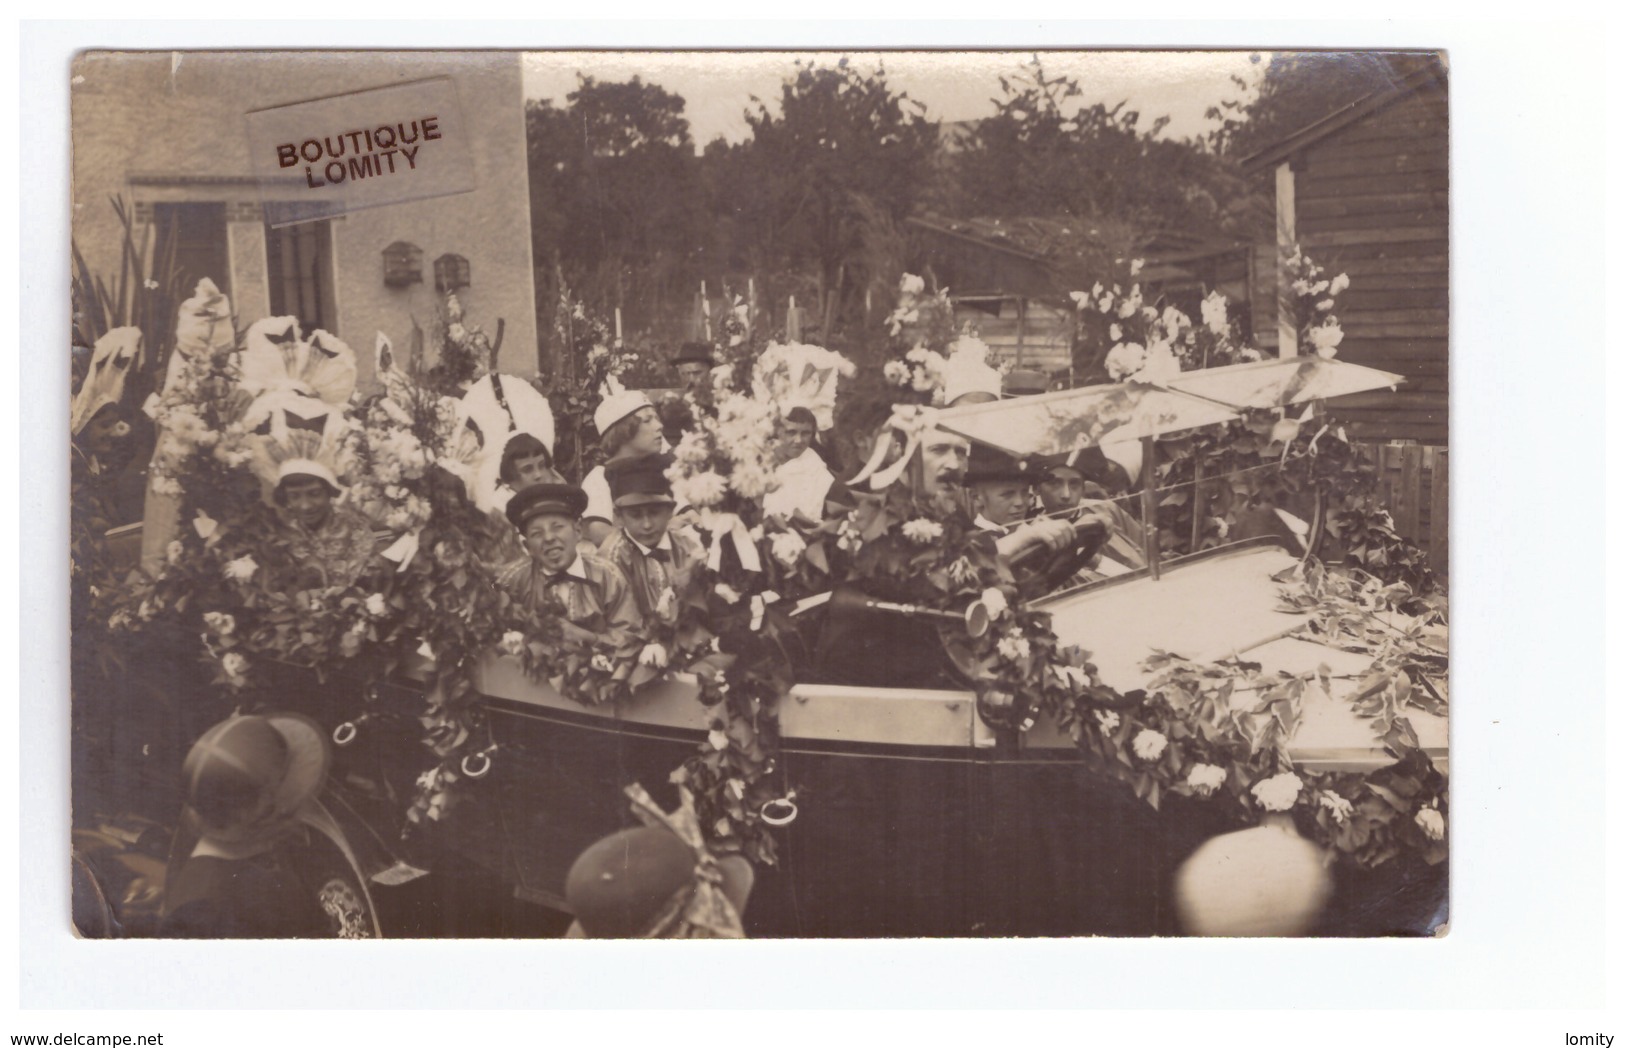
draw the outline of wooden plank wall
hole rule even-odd
[[[1449,476],[1447,447],[1408,443],[1368,445],[1378,465],[1378,498],[1392,514],[1397,532],[1427,552],[1433,569],[1441,575],[1448,574],[1449,540]]]
[[[1332,273],[1346,272],[1352,284],[1339,298],[1337,313],[1345,333],[1338,358],[1399,373],[1407,379],[1398,391],[1348,397],[1331,405],[1334,414],[1348,422],[1351,436],[1382,440],[1407,439],[1434,445],[1448,444],[1449,298],[1449,156],[1447,102],[1442,88],[1418,92],[1305,148],[1296,179],[1298,233],[1306,252]]]
[[[981,311],[961,308],[959,318],[971,320],[979,336],[997,357],[1016,366],[1053,372],[1067,370],[1071,364],[1070,354],[1071,316],[1041,303],[1028,301],[1027,314],[1018,346],[1016,305],[1014,301],[1000,303],[1000,312],[997,317]]]

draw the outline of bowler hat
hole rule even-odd
[[[671,483],[665,473],[674,460],[671,454],[656,454],[616,460],[605,464],[605,476],[611,493],[613,504],[618,507],[655,503],[675,504]]]
[[[514,495],[505,508],[505,513],[514,527],[522,531],[528,522],[538,516],[550,514],[567,516],[578,520],[587,507],[588,497],[582,489],[574,485],[558,483],[539,483],[525,488]]]
[[[1003,392],[1009,396],[1020,396],[1041,394],[1047,392],[1049,387],[1048,377],[1041,371],[1027,369],[1011,370],[1003,378]]]
[[[1016,458],[1003,451],[982,444],[974,444],[971,449],[965,476],[965,484],[1013,480],[1029,482],[1037,479],[1036,471],[1030,471],[1026,460]]]
[[[712,349],[708,343],[696,341],[689,341],[682,344],[671,362],[673,366],[683,363],[698,363],[710,368],[715,364]]]
[[[260,716],[235,716],[210,728],[194,743],[183,764],[183,777],[188,805],[198,814],[204,837],[231,844],[245,844],[274,830],[323,788],[331,755],[325,733],[316,723],[300,715],[279,713]]]

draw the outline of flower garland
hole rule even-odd
[[[613,643],[566,623],[561,609],[548,607],[519,623],[487,560],[495,525],[436,462],[446,454],[439,399],[426,397],[416,410],[374,403],[348,435],[354,459],[379,474],[386,522],[420,524],[416,556],[401,556],[398,568],[345,587],[310,587],[289,580],[286,552],[251,476],[207,438],[185,440],[183,531],[166,570],[114,614],[123,629],[139,629],[161,619],[194,624],[221,685],[240,699],[252,691],[256,661],[273,660],[380,675],[419,651],[435,659],[433,686],[421,721],[436,762],[423,773],[407,819],[415,824],[444,818],[466,784],[462,761],[489,748],[477,711],[474,668],[493,652],[519,658],[529,673],[588,705],[616,702],[661,671],[692,674],[713,717],[706,739],[673,777],[693,793],[702,824],[715,846],[770,863],[775,850],[762,808],[793,791],[778,779],[778,704],[794,683],[792,601],[861,577],[872,596],[952,610],[980,601],[992,627],[978,637],[951,625],[942,635],[948,657],[976,688],[979,714],[992,725],[1019,733],[1047,714],[1072,736],[1087,765],[1124,781],[1154,807],[1171,793],[1214,802],[1242,821],[1288,810],[1321,842],[1371,866],[1408,847],[1434,861],[1443,855],[1448,811],[1444,780],[1418,748],[1404,711],[1448,709],[1431,684],[1446,668],[1443,606],[1407,587],[1327,572],[1311,561],[1282,599],[1311,616],[1306,629],[1323,641],[1374,655],[1350,700],[1373,724],[1398,763],[1367,775],[1311,774],[1294,769],[1288,745],[1307,692],[1331,687],[1324,674],[1267,674],[1240,659],[1204,665],[1161,653],[1145,693],[1120,694],[1102,684],[1085,651],[1058,641],[1045,614],[1027,608],[991,544],[964,516],[927,507],[899,484],[878,495],[859,495],[851,512],[810,526],[760,519],[755,501],[770,488],[778,410],[770,380],[761,398],[738,392],[724,373],[715,407],[678,446],[671,477],[679,496],[693,506],[708,555],[675,600],[676,620]],[[234,425],[231,354],[216,354],[201,374],[180,384],[170,412],[186,407],[218,431]],[[1256,696],[1239,709],[1232,699],[1243,690]]]

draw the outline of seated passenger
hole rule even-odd
[[[780,463],[776,473],[780,487],[767,493],[763,501],[763,515],[790,518],[798,514],[812,521],[820,521],[824,515],[825,501],[835,480],[829,468],[812,446],[817,430],[816,419],[811,410],[803,406],[796,406],[787,413],[782,424],[777,451]]]
[[[669,627],[676,623],[679,597],[697,564],[704,560],[704,549],[688,530],[671,530],[670,525],[676,504],[666,472],[673,460],[669,453],[618,460],[605,467],[618,527],[599,550],[600,556],[623,572],[644,622]]]
[[[1092,518],[1103,520],[1111,528],[1111,535],[1096,559],[1086,570],[1092,573],[1084,581],[1146,567],[1141,524],[1118,503],[1103,497],[1088,497],[1089,489],[1100,490],[1087,479],[1079,461],[1078,454],[1049,459],[1039,473],[1036,488],[1043,511],[1048,514],[1064,516],[1077,522]]]
[[[661,452],[664,439],[662,423],[656,410],[646,395],[639,391],[618,391],[605,396],[594,413],[594,424],[600,435],[600,450],[607,463],[614,460],[635,458]],[[583,521],[586,538],[595,545],[601,545],[613,531],[613,500],[605,475],[605,465],[600,465],[583,477],[581,486],[588,500]]]
[[[302,579],[321,587],[346,587],[354,584],[366,572],[378,545],[370,520],[354,509],[336,503],[342,492],[330,472],[311,462],[286,462],[272,496],[287,529],[287,550]]]
[[[502,450],[498,470],[498,484],[492,502],[491,516],[502,524],[497,531],[502,537],[493,553],[497,563],[507,563],[523,555],[524,551],[517,534],[507,522],[504,509],[517,492],[538,483],[562,483],[563,479],[552,467],[552,457],[546,446],[536,437],[526,432],[516,432],[509,435]]]
[[[254,469],[268,486],[285,534],[285,548],[295,570],[298,588],[348,587],[356,583],[371,565],[378,543],[371,523],[361,512],[338,502],[344,490],[338,478],[338,448],[344,428],[343,416],[324,405],[305,399],[286,400],[273,393],[262,399],[266,433],[255,448]]]
[[[970,493],[975,527],[1000,537],[1007,535],[1031,514],[1030,477],[1025,460],[1019,460],[1001,451],[982,445],[972,448],[964,482]]]
[[[626,642],[641,625],[638,610],[623,572],[599,557],[578,551],[582,516],[587,504],[586,494],[576,486],[543,482],[523,489],[509,501],[505,514],[521,536],[527,555],[504,569],[496,581],[528,616],[537,616],[552,605],[562,606],[566,621],[581,637],[603,636],[616,645]]]

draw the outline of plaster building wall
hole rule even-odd
[[[468,259],[472,284],[459,293],[467,318],[495,336],[498,319],[506,323],[499,365],[507,372],[534,374],[537,348],[521,62],[518,52],[132,53],[91,52],[75,60],[72,81],[74,239],[93,271],[111,278],[118,273],[123,232],[108,198],[132,200],[145,252],[153,250],[155,207],[184,203],[224,205],[225,241],[219,248],[225,274],[210,274],[232,296],[241,326],[269,313],[274,276],[269,265],[260,187],[251,174],[245,115],[252,110],[440,76],[452,76],[467,125],[475,189],[467,193],[359,211],[331,220],[323,247],[330,267],[332,301],[324,304],[335,331],[358,352],[364,389],[372,377],[374,332],[382,330],[403,350],[413,345],[414,324],[430,330],[441,301],[434,287],[433,260],[450,252]],[[424,282],[399,289],[384,284],[382,251],[399,239],[421,248]]]

